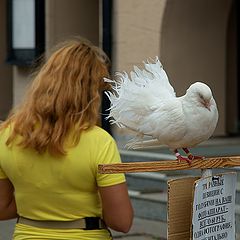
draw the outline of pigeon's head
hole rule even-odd
[[[213,98],[211,89],[205,84],[201,82],[197,82],[193,84],[188,88],[186,95],[187,97],[192,99],[194,101],[198,103],[196,104],[202,106],[206,108],[210,111],[210,108],[213,102]]]

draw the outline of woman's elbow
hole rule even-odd
[[[120,232],[124,233],[128,233],[130,230],[132,226],[132,221],[130,224],[126,224],[123,226],[122,227],[120,231]]]
[[[111,220],[106,222],[108,226],[109,227],[114,230],[120,232],[124,233],[128,233],[130,230],[132,226],[133,220],[133,213],[132,211],[130,215],[129,213],[129,216],[120,217],[112,219]]]
[[[108,224],[109,227],[114,230],[120,232],[124,233],[128,233],[130,230],[132,226],[132,220],[130,221],[125,221],[121,223],[117,222],[119,223],[113,224]]]

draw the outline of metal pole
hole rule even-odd
[[[212,176],[212,169],[202,169],[201,172],[202,174],[202,178],[207,177],[208,177]]]

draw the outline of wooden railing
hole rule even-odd
[[[194,160],[189,164],[186,162],[180,162],[180,163],[176,160],[167,160],[143,162],[134,162],[114,164],[99,164],[98,169],[99,173],[106,174],[118,173],[141,172],[146,172],[169,171],[175,170],[196,169],[202,169],[225,168],[240,166],[240,156],[230,156],[228,157],[220,157],[208,158],[201,160],[198,159]]]

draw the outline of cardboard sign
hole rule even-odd
[[[191,219],[192,213],[193,193],[193,189],[196,181],[200,177],[188,177],[184,178],[172,179],[168,181],[168,227],[167,236],[168,234],[167,240],[189,240],[190,238]]]
[[[226,174],[217,175],[205,178],[198,179],[195,183],[194,196],[192,210],[192,228],[191,239],[196,240],[235,240],[235,202],[236,184],[237,178],[236,173],[224,173]]]

